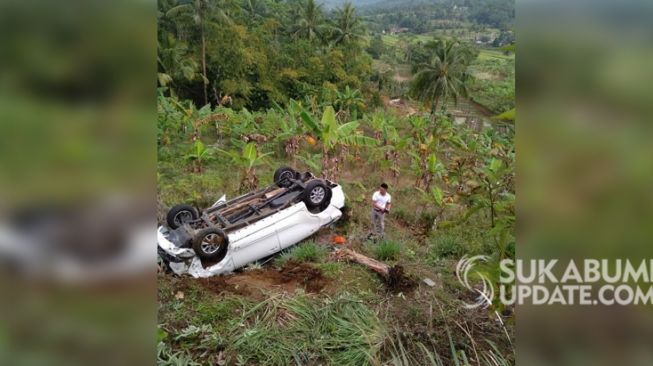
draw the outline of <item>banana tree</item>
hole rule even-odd
[[[284,114],[284,118],[281,118],[278,122],[278,130],[275,136],[275,140],[281,143],[288,158],[290,158],[294,163],[300,148],[300,143],[302,138],[298,122],[302,110],[300,104],[291,98],[285,110],[281,109]]]
[[[358,129],[360,124],[357,120],[341,124],[337,122],[333,107],[329,106],[325,108],[321,121],[318,121],[306,111],[302,109],[301,118],[308,130],[316,136],[321,143],[322,151],[322,177],[332,180],[338,180],[344,162],[344,158],[348,152],[348,148],[352,146],[376,146],[378,142],[374,139],[363,135]]]
[[[421,142],[425,136],[424,132],[428,126],[428,121],[421,116],[417,115],[410,117],[409,121],[411,125],[412,134],[416,141]]]
[[[382,147],[388,146],[397,142],[400,138],[399,134],[395,128],[393,119],[388,119],[387,116],[382,113],[378,113],[368,120],[368,124],[373,130],[373,137],[378,140]],[[393,150],[391,147],[390,149],[386,149],[385,159],[386,163],[390,164],[394,157]]]
[[[314,172],[316,174],[321,174],[321,166],[322,154],[317,154],[307,153],[303,155],[297,155],[297,159],[299,159],[302,163],[308,167],[310,171]]]
[[[426,190],[429,190],[434,179],[441,179],[446,172],[446,169],[443,164],[439,162],[436,154],[432,153],[426,159],[426,168],[423,177],[424,186]]]
[[[271,154],[270,153],[260,154],[256,148],[256,144],[252,142],[243,146],[242,151],[227,151],[219,149],[217,150],[226,156],[230,157],[234,165],[241,170],[240,192],[245,192],[253,190],[258,187],[258,179],[256,171],[256,167],[266,164],[265,157]]]
[[[416,178],[414,186],[419,187],[423,184],[424,187],[428,189],[430,186],[431,177],[445,168],[439,164],[435,152],[439,150],[440,139],[432,135],[429,136],[414,140],[417,148],[411,151],[412,163],[411,167]]]
[[[201,173],[203,169],[203,163],[211,159],[212,157],[212,150],[206,148],[204,144],[200,140],[196,140],[192,147],[191,152],[185,156],[185,159],[191,163],[191,171],[195,173]]]
[[[201,127],[212,120],[211,118],[212,112],[210,104],[208,104],[199,109],[197,109],[192,101],[179,101],[175,98],[169,98],[169,100],[174,107],[181,113],[182,117],[181,125],[185,133],[189,124],[192,128],[191,142],[199,139],[201,134]]]
[[[391,145],[388,145],[388,150],[386,153],[386,159],[390,161],[390,168],[395,187],[397,187],[399,183],[399,177],[401,170],[401,162],[402,158],[408,150],[412,148],[413,138],[409,136],[408,137],[402,138],[398,137],[396,141]]]

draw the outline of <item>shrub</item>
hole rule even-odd
[[[383,241],[374,247],[374,254],[377,259],[382,260],[394,260],[398,258],[401,251],[401,246],[395,242],[387,241]]]
[[[394,209],[392,215],[395,218],[399,220],[407,223],[411,223],[415,221],[416,217],[415,212],[414,210],[410,210],[402,207],[397,207],[399,208]]]
[[[468,254],[460,240],[460,238],[454,235],[446,234],[441,235],[437,235],[432,242],[432,244],[429,259],[434,260],[445,257],[461,257],[466,254]]]

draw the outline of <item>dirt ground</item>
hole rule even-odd
[[[301,289],[308,293],[327,293],[334,288],[328,286],[332,281],[323,275],[321,270],[307,263],[288,262],[282,268],[278,269],[272,267],[259,269],[248,270],[229,275],[200,279],[199,283],[205,288],[217,294],[225,292],[245,296],[252,299],[261,300],[267,298],[270,293],[294,293],[297,289]]]

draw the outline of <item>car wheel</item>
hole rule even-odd
[[[168,212],[166,218],[167,223],[170,228],[174,230],[182,226],[186,223],[199,219],[199,214],[195,208],[189,205],[174,205]]]
[[[331,195],[331,189],[323,180],[315,180],[309,181],[304,190],[303,194],[302,199],[306,205],[309,209],[320,208],[326,208],[329,201],[330,203]]]
[[[275,171],[274,176],[274,181],[278,186],[282,188],[286,188],[290,187],[293,183],[289,179],[298,179],[298,172],[291,168],[287,167],[280,167]]]
[[[211,261],[221,260],[226,254],[228,247],[228,240],[226,234],[221,230],[217,228],[207,228],[198,232],[193,239],[192,248],[199,257],[204,260],[213,260]]]

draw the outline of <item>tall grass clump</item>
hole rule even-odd
[[[401,247],[398,243],[390,241],[383,241],[373,247],[373,252],[375,257],[380,260],[394,260],[398,259],[401,251]]]
[[[277,296],[260,303],[247,312],[234,327],[229,348],[238,355],[237,364],[296,365],[305,364],[366,365],[376,363],[379,351],[385,338],[385,331],[376,313],[362,302],[348,294],[343,294],[335,298],[315,299],[301,294],[291,298]]]
[[[329,252],[326,247],[319,245],[312,241],[311,241],[298,245],[283,253],[276,257],[274,263],[278,268],[290,261],[299,262],[323,262]]]
[[[431,243],[431,249],[429,255],[429,259],[432,261],[443,258],[457,258],[467,254],[466,249],[458,236],[452,235],[442,234],[434,237]]]
[[[319,245],[312,241],[299,245],[292,249],[291,254],[292,258],[297,261],[302,262],[318,262],[323,261],[327,254],[327,249],[323,246]]]
[[[399,336],[390,337],[386,346],[389,351],[389,365],[398,366],[410,366],[414,365],[437,366],[453,365],[458,366],[510,366],[514,364],[501,353],[495,343],[486,339],[487,349],[472,350],[471,352],[479,358],[472,362],[463,349],[457,348],[447,326],[448,346],[449,352],[441,357],[434,347],[428,347],[420,342],[410,344],[404,344]]]

